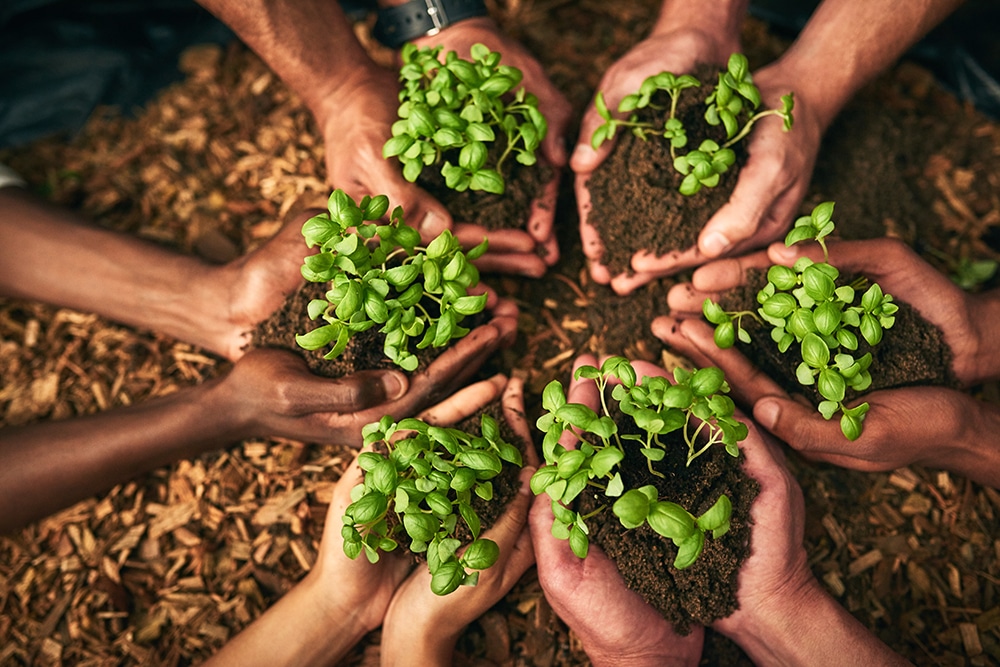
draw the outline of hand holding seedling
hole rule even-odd
[[[589,658],[596,666],[618,664],[689,666],[697,665],[701,655],[703,635],[702,627],[695,627],[689,635],[680,638],[658,612],[627,588],[616,567],[598,547],[592,545],[585,561],[574,554],[567,540],[557,539],[551,534],[554,518],[549,497],[544,494],[535,499],[531,510],[530,523],[540,583],[547,599],[561,619],[568,624],[582,641]],[[600,401],[596,385],[591,381],[579,380],[570,384],[567,396],[569,402],[585,405],[595,411],[599,409]],[[645,375],[665,374],[662,368],[636,361],[636,370]],[[588,354],[576,359],[574,370],[584,365],[597,366],[597,360]],[[568,449],[575,447],[575,440],[568,431],[559,442]]]
[[[476,586],[464,586],[445,596],[435,595],[431,590],[431,575],[425,567],[418,567],[396,591],[385,617],[382,634],[382,660],[391,665],[450,665],[457,638],[464,629],[502,598],[535,560],[527,525],[527,517],[531,495],[528,483],[537,463],[537,455],[529,443],[524,469],[521,473],[521,489],[505,512],[491,528],[483,532],[482,537],[492,541],[499,547],[499,558],[492,566],[481,572]],[[515,378],[505,382],[501,375],[491,380],[493,388],[503,390],[504,415],[509,424],[525,442],[530,443],[530,432],[524,418],[523,382]],[[453,409],[472,414],[485,401],[465,391],[448,400]],[[443,414],[439,411],[428,411],[423,418],[432,423],[448,423],[465,414]]]
[[[706,297],[717,299],[720,293],[741,283],[748,267],[764,268],[773,263],[792,264],[802,252],[776,243],[768,251],[738,259],[719,260],[698,269],[693,276],[693,284],[676,286],[667,297],[671,310],[681,318],[665,317],[654,319],[653,330],[664,342],[686,354],[696,363],[711,363],[720,366],[731,380],[738,403],[753,410],[758,423],[808,457],[862,471],[889,470],[915,463],[957,472],[990,486],[1000,485],[1000,467],[993,462],[995,448],[981,434],[995,432],[999,414],[992,406],[961,391],[935,387],[914,387],[873,392],[864,396],[870,406],[861,437],[851,443],[844,438],[839,426],[794,399],[734,349],[718,350],[711,327],[701,319],[701,305]],[[991,322],[999,321],[996,294],[967,295],[898,240],[883,239],[866,241],[829,243],[830,259],[852,273],[865,272],[940,327],[955,355],[953,365],[960,382],[973,384],[1000,374],[993,347],[984,343]],[[814,249],[809,251],[817,259],[821,258]],[[970,319],[977,311],[983,318]]]
[[[715,81],[703,82],[688,74],[677,74],[666,71],[647,77],[635,91],[623,97],[616,107],[609,108],[601,90],[595,100],[596,112],[603,122],[594,130],[590,143],[597,150],[621,132],[628,131],[646,141],[667,141],[675,170],[681,175],[679,190],[684,196],[695,197],[704,189],[717,186],[721,177],[737,162],[734,150],[738,143],[749,138],[758,127],[773,126],[774,122],[760,122],[771,116],[781,119],[780,130],[786,133],[793,128],[794,94],[785,90],[777,100],[767,88],[763,92],[754,82],[747,59],[741,54],[733,53]],[[598,282],[609,282],[618,293],[627,293],[657,277],[668,275],[704,260],[695,248],[659,257],[642,250],[633,256],[631,269],[636,273],[610,276],[603,267],[592,269]],[[705,102],[704,124],[724,128],[723,139],[704,139],[695,147],[688,135],[701,129],[677,115],[678,101],[685,96],[696,96]],[[600,259],[601,245],[590,225],[582,224],[581,231],[585,249],[593,259]],[[670,100],[661,102],[668,115],[665,123],[644,121],[636,112],[648,107],[656,109],[657,100],[664,97]],[[581,220],[589,208],[589,195],[586,186],[581,185]],[[612,112],[616,109],[627,116],[620,117]]]
[[[504,195],[511,166],[516,163],[528,167],[538,165],[544,141],[550,136],[547,116],[539,110],[539,98],[523,84],[524,72],[502,60],[503,55],[481,43],[463,44],[461,53],[438,44],[422,49],[412,42],[401,49],[399,120],[392,124],[392,135],[382,148],[382,155],[393,163],[400,162],[404,179],[413,183],[426,170],[439,171],[447,187],[459,192],[469,190]],[[538,276],[559,258],[553,232],[554,206],[559,180],[551,179],[542,195],[532,204],[525,230],[510,229],[491,234],[495,256],[483,259],[483,268]],[[484,237],[484,228],[464,220],[454,231],[463,242],[475,244]],[[540,258],[534,251],[536,243],[547,251]],[[557,114],[564,107],[556,103]],[[496,146],[498,155],[490,151]]]

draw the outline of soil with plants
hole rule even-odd
[[[733,505],[728,533],[717,539],[706,538],[703,552],[689,568],[677,569],[673,563],[677,548],[646,525],[634,530],[626,530],[616,515],[604,510],[588,520],[592,542],[597,545],[615,562],[627,585],[670,621],[679,632],[687,634],[692,623],[708,624],[731,613],[737,608],[736,593],[739,567],[750,554],[749,541],[752,528],[749,512],[759,487],[755,481],[742,473],[739,460],[728,455],[722,447],[714,447],[687,466],[683,438],[667,437],[666,457],[652,466],[662,477],[649,473],[646,459],[635,449],[628,450],[620,468],[626,488],[637,488],[647,484],[655,485],[660,496],[687,509],[696,516],[706,511],[724,493]],[[587,514],[606,504],[597,493],[585,493],[580,497],[581,513]],[[621,420],[622,432],[638,433],[633,421]]]
[[[669,143],[655,137],[639,138],[626,129],[619,130],[613,152],[594,172],[587,182],[593,204],[587,221],[598,230],[605,247],[602,261],[613,275],[632,272],[629,261],[636,252],[647,250],[659,255],[686,250],[696,245],[701,226],[727,201],[738,180],[739,167],[746,161],[746,153],[740,144],[736,145],[736,164],[722,175],[717,187],[704,189],[689,197],[678,191],[684,176],[674,168]],[[721,126],[710,126],[703,121],[705,96],[718,77],[719,67],[699,65],[693,73],[703,86],[681,92],[676,114],[688,130],[688,146],[695,147],[707,138],[724,144],[726,130]],[[638,120],[662,127],[669,115],[670,99],[664,91],[654,94],[652,106],[637,111]]]
[[[201,662],[287,592],[314,563],[333,483],[353,452],[294,441],[257,439],[158,469],[0,540],[0,664],[178,665]],[[41,194],[104,225],[223,262],[262,244],[297,207],[325,205],[324,151],[309,112],[249,50],[235,46],[194,48],[181,59],[186,80],[165,90],[132,118],[102,109],[79,135],[0,151],[0,160],[21,172]],[[828,591],[866,627],[915,664],[988,665],[1000,661],[1000,493],[956,476],[916,465],[885,473],[862,473],[806,462],[790,452],[789,462],[806,495],[806,545],[810,566]],[[977,260],[1000,260],[1000,126],[944,92],[926,69],[906,60],[864,90],[832,126],[823,145],[802,211],[824,201],[837,201],[838,234],[846,238],[897,235],[943,272],[953,274]],[[4,426],[82,415],[174,392],[226,371],[229,363],[187,344],[66,309],[9,299],[0,301],[0,419]],[[670,280],[661,280],[622,298],[590,280],[580,250],[571,172],[561,176],[556,224],[562,260],[541,280],[486,276],[485,281],[520,305],[518,341],[490,362],[488,370],[523,376],[529,423],[538,417],[540,396],[551,379],[568,380],[573,359],[583,352],[686,364],[649,333],[649,322],[663,311]],[[659,3],[652,0],[588,1],[577,3],[496,2],[498,22],[535,55],[578,112],[590,104],[602,73],[650,30]],[[587,665],[580,642],[553,613],[532,571],[460,638],[457,665]],[[781,54],[788,42],[757,20],[744,24],[744,48],[753,69]],[[739,651],[709,631],[704,665],[740,665]],[[375,631],[350,654],[346,665],[377,665],[379,633]],[[996,382],[969,390],[981,400],[1000,401]],[[387,54],[372,43],[372,52],[387,63]],[[975,289],[998,286],[996,276]]]

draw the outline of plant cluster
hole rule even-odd
[[[307,306],[310,320],[323,319],[326,324],[296,338],[297,344],[310,351],[332,346],[324,358],[333,359],[343,352],[351,337],[378,324],[385,335],[384,354],[404,370],[413,371],[419,360],[410,350],[410,339],[421,337],[416,348],[441,347],[469,332],[460,324],[465,317],[481,312],[485,307],[487,295],[469,295],[466,290],[478,284],[479,272],[471,262],[486,252],[487,240],[465,254],[456,238],[447,229],[426,246],[421,246],[419,232],[404,223],[402,208],[397,206],[386,223],[382,221],[390,206],[386,195],[366,196],[358,203],[338,188],[329,198],[327,211],[304,222],[302,232],[308,247],[319,247],[319,253],[305,257],[301,272],[306,281],[331,284],[323,299],[313,299]]]
[[[892,328],[898,308],[891,295],[885,294],[876,282],[866,288],[867,280],[861,277],[849,285],[837,285],[839,270],[827,262],[828,254],[825,239],[834,229],[834,202],[824,202],[813,209],[810,215],[798,218],[784,240],[787,247],[804,240],[815,240],[823,248],[824,262],[815,262],[803,256],[791,267],[775,265],[768,269],[767,284],[757,293],[758,311],[728,312],[709,298],[703,304],[703,314],[715,327],[714,338],[717,346],[724,349],[732,346],[737,338],[744,343],[750,342],[750,336],[740,323],[745,315],[771,326],[771,338],[783,354],[796,343],[802,359],[796,370],[797,381],[804,386],[815,385],[823,400],[818,405],[819,412],[828,420],[839,411],[841,430],[848,439],[855,440],[862,434],[864,419],[869,409],[867,401],[851,409],[844,404],[846,389],[862,392],[871,385],[871,351],[857,357],[860,335],[872,348],[881,342],[884,329]]]
[[[365,446],[374,445],[376,450],[359,454],[359,465],[364,472],[364,481],[352,490],[352,502],[344,512],[342,533],[345,553],[353,560],[363,551],[370,562],[378,562],[381,553],[396,550],[401,539],[408,539],[410,552],[425,554],[431,577],[431,590],[438,595],[450,594],[461,585],[476,585],[480,571],[493,565],[500,554],[496,542],[480,537],[481,521],[473,507],[473,494],[487,501],[493,498],[492,479],[501,473],[504,462],[521,467],[522,457],[518,448],[502,439],[498,423],[486,413],[481,416],[481,435],[477,436],[455,428],[434,426],[413,417],[395,423],[389,415],[363,428]],[[461,555],[457,553],[463,542],[457,537],[460,519],[474,537]]]
[[[502,194],[505,188],[501,167],[509,155],[513,154],[519,164],[532,166],[538,160],[535,154],[547,132],[547,122],[538,108],[538,99],[523,88],[511,93],[524,77],[519,68],[500,64],[501,55],[478,43],[471,48],[472,61],[463,60],[453,51],[449,51],[442,63],[438,57],[442,47],[418,49],[414,44],[406,44],[401,51],[400,79],[403,85],[399,98],[398,120],[392,125],[392,136],[383,147],[384,158],[396,157],[403,163],[403,175],[410,182],[416,181],[425,166],[438,165],[448,187],[460,192],[467,189]],[[503,151],[494,163],[489,162],[488,147],[498,140],[498,135],[503,139]],[[457,153],[457,162],[450,161]]]
[[[730,55],[726,71],[720,72],[718,82],[706,99],[705,121],[712,126],[723,125],[727,139],[721,144],[711,139],[704,139],[696,149],[681,153],[688,143],[688,130],[676,112],[682,91],[701,87],[701,82],[692,75],[664,72],[645,78],[637,93],[626,95],[619,104],[617,111],[630,114],[626,120],[612,117],[602,93],[598,92],[595,99],[596,109],[605,122],[595,130],[590,142],[595,149],[614,137],[619,127],[628,127],[636,137],[646,140],[650,137],[661,137],[669,142],[674,169],[684,176],[678,190],[685,196],[695,195],[703,187],[715,187],[723,174],[735,163],[736,156],[731,147],[747,136],[754,124],[762,118],[772,115],[782,117],[786,132],[793,126],[793,93],[781,96],[782,108],[757,110],[761,104],[760,92],[753,82],[746,57],[738,53]],[[644,108],[663,109],[652,101],[658,91],[665,91],[670,99],[669,116],[662,124],[640,121],[636,112]]]
[[[595,381],[601,396],[601,414],[582,404],[568,403],[561,382],[552,380],[542,392],[543,413],[536,425],[544,433],[543,454],[546,465],[537,470],[529,483],[535,495],[549,494],[554,515],[552,535],[568,540],[575,555],[585,559],[589,548],[587,519],[608,508],[606,504],[585,516],[572,508],[574,502],[587,487],[600,490],[607,499],[615,499],[610,509],[627,530],[647,524],[658,534],[673,541],[679,550],[673,565],[681,570],[693,564],[701,554],[708,531],[717,539],[728,531],[732,501],[723,494],[708,511],[697,517],[678,504],[660,498],[654,484],[626,490],[619,468],[626,455],[626,447],[638,447],[653,475],[663,477],[652,465],[665,457],[667,444],[661,437],[680,429],[688,448],[687,465],[718,443],[734,457],[739,455],[738,442],[747,437],[747,426],[734,418],[735,403],[725,394],[729,389],[721,370],[711,367],[693,371],[674,369],[674,384],[661,377],[644,377],[638,382],[633,366],[623,357],[609,357],[599,369],[590,365],[578,368],[573,378]],[[622,434],[608,407],[605,391],[614,378],[618,381],[610,393],[622,413],[632,418],[642,434]],[[567,430],[579,440],[578,449],[568,449],[558,442]]]

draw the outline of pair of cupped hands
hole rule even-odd
[[[553,167],[555,176],[532,206],[526,228],[490,231],[490,250],[477,264],[484,270],[539,277],[560,258],[554,227],[559,171],[568,164],[574,172],[581,239],[595,280],[624,294],[652,280],[721,256],[762,246],[782,234],[805,193],[824,124],[808,100],[796,99],[794,133],[784,133],[780,120],[768,119],[754,129],[747,146],[750,156],[731,201],[707,223],[696,248],[660,257],[641,251],[631,260],[635,274],[612,276],[601,263],[602,242],[589,220],[590,200],[586,182],[611,151],[614,142],[607,142],[595,151],[589,139],[602,121],[591,103],[582,114],[579,133],[571,158],[566,153],[566,134],[575,109],[547,77],[538,61],[519,43],[504,34],[489,17],[462,21],[434,36],[415,39],[417,47],[440,46],[467,58],[472,44],[483,43],[501,54],[503,62],[523,70],[523,88],[539,97],[539,108],[548,120],[549,131],[541,147],[541,161]],[[339,84],[344,93],[329,97],[331,102],[316,113],[326,139],[328,180],[356,198],[370,193],[385,193],[394,204],[403,206],[407,218],[428,240],[447,227],[469,247],[481,241],[487,230],[466,221],[453,220],[447,209],[424,189],[403,179],[398,162],[381,158],[382,147],[397,116],[397,85],[393,71],[372,64],[358,68]],[[682,29],[658,29],[608,69],[598,85],[611,109],[625,96],[636,91],[645,77],[664,71],[687,73],[699,63],[725,64],[730,54],[740,50],[738,35],[686,27]],[[778,65],[754,73],[765,104],[776,104],[794,85]]]
[[[385,554],[375,565],[360,557],[353,561],[343,554],[340,518],[351,501],[350,490],[363,479],[355,459],[338,482],[329,508],[317,565],[309,576],[311,586],[323,591],[342,619],[349,609],[363,610],[365,631],[382,626],[382,664],[418,664],[433,657],[446,663],[462,630],[502,598],[533,564],[548,602],[577,635],[594,664],[696,665],[701,657],[704,629],[696,626],[687,636],[679,636],[660,614],[626,587],[615,565],[595,545],[584,561],[573,554],[567,542],[551,536],[552,514],[548,496],[533,499],[528,482],[539,463],[525,415],[522,380],[498,376],[469,385],[419,415],[431,424],[453,424],[500,398],[507,422],[528,446],[519,491],[499,520],[482,535],[498,544],[501,556],[494,566],[482,572],[476,587],[463,586],[448,596],[435,596],[430,589],[430,574],[424,566],[413,568],[407,555]],[[801,492],[783,463],[779,448],[753,428],[743,446],[746,472],[762,485],[752,510],[755,526],[751,545],[752,555],[739,575],[740,610],[713,625],[717,630],[734,636],[751,627],[757,614],[784,614],[819,592],[809,571],[803,546],[804,512]],[[570,383],[567,399],[598,408],[597,385],[584,380]],[[647,362],[634,362],[639,376],[666,375],[665,370]],[[575,365],[598,363],[594,357],[583,354]],[[561,444],[573,448],[576,442],[565,434]]]

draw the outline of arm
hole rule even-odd
[[[740,645],[756,664],[819,667],[847,664],[877,666],[910,664],[883,643],[822,589],[810,570],[803,545],[805,518],[804,502],[800,487],[785,466],[780,450],[751,424],[749,437],[741,444],[745,471],[760,483],[760,492],[750,512],[754,525],[751,537],[751,556],[742,566],[739,576],[739,609],[728,617],[713,624],[714,628]]]
[[[4,240],[0,247],[0,295],[42,301],[89,312],[95,312],[114,320],[143,328],[151,328],[221,353],[219,342],[228,323],[218,316],[218,309],[229,300],[217,281],[207,280],[213,269],[196,258],[181,255],[134,237],[108,231],[85,223],[72,213],[39,200],[19,188],[0,188],[0,235]]]
[[[958,7],[962,0],[920,0],[903,6],[888,0],[823,0],[798,37],[782,57],[753,75],[765,101],[773,104],[783,92],[795,92],[795,125],[788,134],[781,131],[780,123],[761,123],[751,135],[748,147],[750,158],[728,203],[710,219],[700,235],[694,265],[711,258],[735,255],[764,245],[782,235],[798,209],[807,188],[822,136],[845,104],[864,86],[895,62],[913,44]],[[643,270],[659,268],[654,258],[636,268]]]
[[[385,193],[394,205],[402,206],[408,218],[420,231],[427,242],[451,225],[451,217],[445,208],[422,189],[405,181],[399,169],[382,157],[382,146],[391,135],[390,126],[396,120],[398,83],[394,74],[372,61],[356,38],[350,23],[337,2],[325,0],[198,0],[200,4],[233,29],[305,103],[315,118],[326,147],[327,182],[344,190],[356,199],[371,193]]]
[[[328,380],[311,375],[299,357],[275,350],[260,350],[248,355],[222,378],[136,405],[88,416],[0,430],[0,532],[7,532],[58,510],[78,500],[161,465],[253,436],[280,435],[320,441],[339,440],[360,432],[359,418],[380,418],[386,400],[404,402],[417,396],[408,394],[406,378],[397,371],[359,373],[341,380]]]

